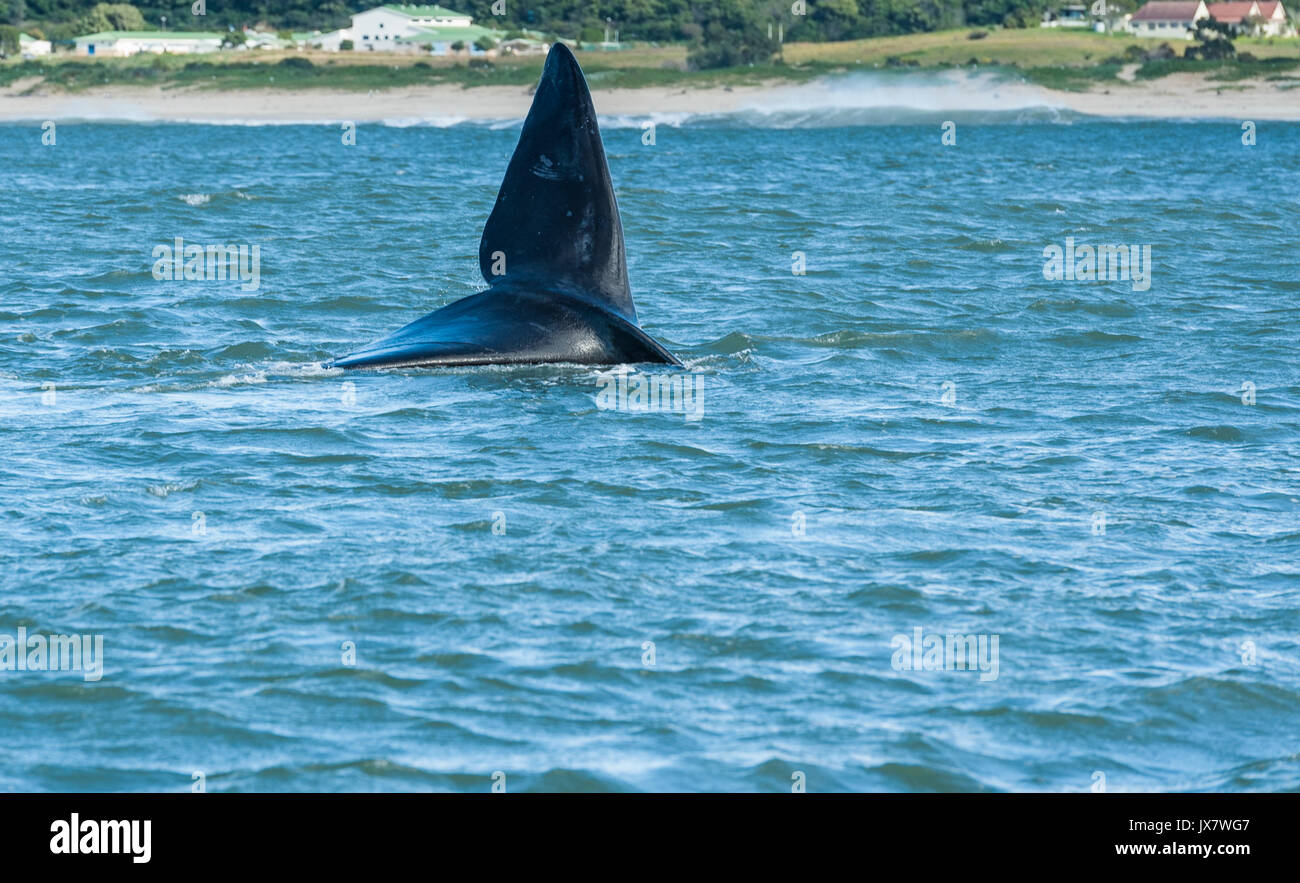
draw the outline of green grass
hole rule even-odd
[[[353,91],[394,88],[444,82],[465,84],[523,85],[536,81],[541,67],[516,65],[473,68],[461,65],[437,68],[407,64],[394,65],[354,64],[298,66],[280,61],[207,61],[177,56],[143,60],[138,58],[89,60],[29,61],[0,68],[0,86],[33,77],[42,77],[41,85],[71,92],[110,85],[129,85],[231,90],[269,88],[291,89],[324,88]]]
[[[1043,87],[1060,91],[1087,91],[1102,82],[1123,82],[1116,79],[1122,67],[1122,63],[1108,61],[1089,67],[1055,66],[1034,67],[1022,71],[1028,80]]]
[[[160,56],[148,58],[31,60],[0,65],[0,87],[30,80],[25,92],[51,88],[73,93],[104,86],[155,86],[167,89],[188,88],[222,90],[272,89],[300,90],[317,88],[347,91],[367,91],[435,84],[517,86],[533,85],[541,74],[542,58],[510,59],[488,64],[442,63],[421,59],[398,59],[386,64],[356,63],[350,59],[326,57],[310,64],[301,56],[292,55],[277,60],[235,61],[196,59],[192,56]],[[802,81],[830,72],[831,66],[811,64],[797,67],[779,64],[708,71],[689,71],[676,64],[639,67],[628,65],[626,59],[603,54],[589,54],[582,60],[589,80],[595,88],[634,88],[646,86],[733,85],[755,84],[776,79]]]
[[[1210,75],[1209,80],[1234,80],[1252,78],[1259,78],[1273,81],[1285,72],[1294,70],[1300,66],[1300,58],[1273,57],[1260,59],[1253,61],[1245,61],[1238,59],[1224,65],[1216,72]]]
[[[1061,66],[1084,66],[1121,53],[1134,38],[1083,31],[1038,28],[1016,29],[965,29],[832,43],[790,43],[785,48],[785,59],[790,62],[812,62],[883,66],[892,57],[924,67],[942,67],[967,64],[973,60],[979,63],[1022,68]],[[977,30],[987,35],[979,40],[969,38]]]
[[[1207,60],[1177,58],[1146,62],[1135,72],[1139,79],[1156,79],[1176,73],[1196,73],[1207,74],[1206,79],[1214,81],[1234,81],[1246,79],[1265,79],[1300,66],[1300,59],[1274,58],[1245,61],[1239,59],[1219,60]]]

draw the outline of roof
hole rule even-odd
[[[1207,4],[1207,8],[1211,16],[1221,23],[1239,23],[1255,11],[1257,5],[1251,0],[1246,2],[1230,2]]]
[[[1146,4],[1133,15],[1132,21],[1148,21],[1152,20],[1169,21],[1189,21],[1193,20],[1200,7],[1200,2],[1161,2],[1150,2]]]
[[[385,4],[381,7],[410,17],[455,18],[473,18],[470,14],[455,11],[442,6],[434,5]]]
[[[1281,5],[1279,0],[1262,0],[1259,3],[1260,15],[1264,18],[1269,18],[1273,17],[1277,9]]]
[[[475,25],[467,27],[425,27],[408,35],[397,38],[396,42],[423,44],[461,41],[472,42],[484,36],[489,36],[496,39],[502,36],[502,32]]]
[[[76,37],[75,41],[89,41],[106,42],[124,39],[190,40],[208,39],[220,41],[224,35],[220,32],[142,31],[109,31]]]

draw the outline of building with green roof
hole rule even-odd
[[[484,36],[494,33],[491,29],[473,25],[472,16],[437,5],[409,5],[393,4],[374,8],[352,16],[351,40],[358,51],[418,51],[419,47],[429,44],[435,52],[443,51],[452,43],[463,42],[469,45]]]
[[[220,49],[223,36],[222,32],[146,31],[107,31],[75,38],[75,54],[90,56],[127,56],[143,53],[165,53],[184,54],[213,52]]]

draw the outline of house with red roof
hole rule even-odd
[[[1285,10],[1279,0],[1268,2],[1259,2],[1248,0],[1248,2],[1234,2],[1208,3],[1207,8],[1211,16],[1217,21],[1235,26],[1239,33],[1256,36],[1288,36],[1292,30]]]
[[[1129,29],[1135,36],[1167,39],[1192,39],[1195,22],[1211,17],[1204,0],[1154,0],[1147,3],[1133,15],[1129,22]]]
[[[1259,4],[1253,0],[1246,2],[1231,2],[1207,3],[1207,9],[1211,17],[1222,23],[1237,26],[1240,30],[1248,27],[1248,20],[1252,18],[1258,18],[1260,14]]]
[[[1262,36],[1293,36],[1297,33],[1295,26],[1290,22],[1287,12],[1283,7],[1281,0],[1269,0],[1265,2],[1261,1],[1257,3],[1259,10],[1259,20],[1256,25],[1258,34]]]

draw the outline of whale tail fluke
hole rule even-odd
[[[549,53],[530,109],[480,241],[480,268],[490,288],[433,312],[378,341],[331,363],[334,367],[359,368],[567,362],[601,364],[646,362],[681,365],[677,359],[639,327],[628,281],[621,220],[590,94],[579,64],[566,46],[556,43]]]
[[[556,280],[598,299],[601,305],[635,324],[636,314],[629,286],[621,220],[590,93],[576,58],[563,43],[555,43],[549,54],[529,112],[480,243],[480,268],[489,284],[525,279]]]

